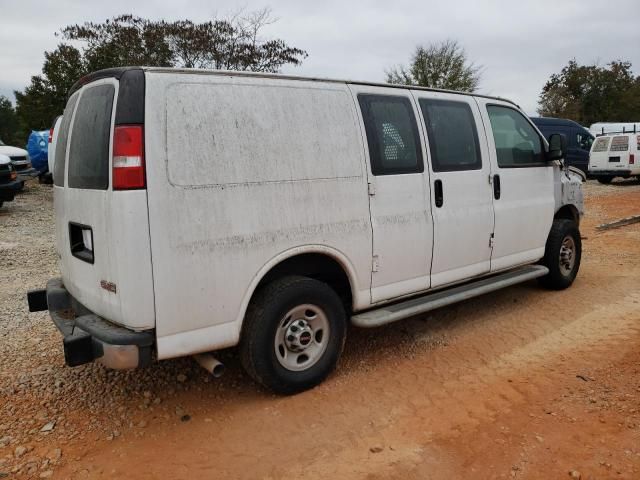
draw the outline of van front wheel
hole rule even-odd
[[[573,220],[565,219],[554,219],[546,244],[545,255],[540,263],[549,269],[549,273],[539,279],[540,283],[544,286],[550,289],[561,290],[569,287],[573,282],[578,272],[581,260],[581,236],[577,225]]]
[[[273,281],[260,289],[250,303],[245,320],[239,348],[242,364],[249,375],[259,383],[279,394],[293,394],[313,387],[319,384],[334,370],[343,349],[346,336],[346,313],[340,298],[335,291],[324,282],[301,276],[289,276]]]

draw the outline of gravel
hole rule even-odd
[[[45,312],[29,313],[26,302],[26,292],[31,289],[44,288],[47,280],[59,275],[56,261],[52,187],[30,182],[23,193],[0,209],[0,348],[0,478],[10,474],[24,474],[37,478],[47,478],[53,474],[53,466],[64,461],[65,445],[101,438],[119,439],[121,432],[144,429],[150,421],[159,422],[181,421],[170,414],[172,406],[171,398],[189,389],[201,390],[201,386],[209,381],[205,372],[190,359],[161,362],[143,370],[125,371],[109,371],[97,363],[69,369],[64,363],[61,336]],[[208,388],[214,390],[224,388],[219,384]]]

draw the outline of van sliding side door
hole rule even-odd
[[[430,287],[429,277],[433,236],[431,211],[429,201],[429,186],[428,175],[425,171],[425,155],[423,139],[417,122],[417,107],[409,90],[357,85],[349,85],[356,100],[366,153],[370,211],[373,234],[373,252],[371,282],[371,298],[374,303],[426,290]]]
[[[420,108],[422,123],[428,144],[432,207],[434,226],[433,258],[431,272],[431,286],[435,287],[462,281],[489,272],[494,224],[493,195],[490,183],[491,167],[480,114],[472,96],[415,90],[413,94]]]

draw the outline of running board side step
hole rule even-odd
[[[436,309],[520,283],[549,274],[548,268],[540,265],[531,265],[513,270],[444,290],[439,291],[391,305],[386,305],[377,309],[354,315],[351,319],[352,324],[358,327],[367,328],[377,327],[424,313]]]

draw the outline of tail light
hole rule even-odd
[[[113,190],[119,190],[142,189],[146,187],[144,158],[143,129],[143,125],[123,125],[115,127],[114,131],[113,150]]]
[[[49,131],[48,139],[48,143],[51,144],[52,142],[53,134],[54,130],[52,127]]]
[[[629,162],[630,166],[631,164],[635,164],[635,159],[634,154],[630,154],[629,157]]]

